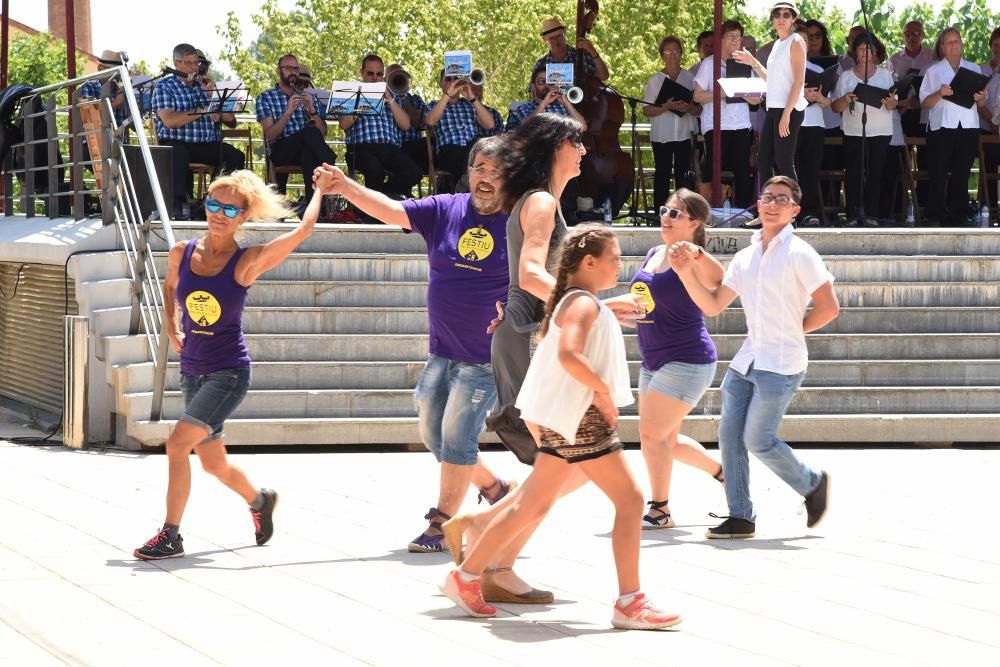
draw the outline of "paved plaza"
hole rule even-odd
[[[21,426],[0,423],[0,666],[310,665],[561,665],[837,665],[1000,665],[1000,533],[993,525],[1000,451],[985,449],[814,449],[803,456],[832,473],[832,509],[818,529],[807,532],[799,498],[754,461],[752,473],[759,517],[756,540],[707,542],[708,512],[725,513],[721,488],[705,475],[678,464],[671,503],[678,528],[643,533],[642,586],[657,603],[685,615],[677,632],[614,631],[608,624],[616,591],[610,541],[611,505],[591,486],[568,498],[552,512],[516,568],[528,581],[555,591],[556,603],[542,606],[502,605],[498,619],[468,620],[436,591],[451,562],[446,554],[413,555],[404,547],[423,528],[422,516],[435,499],[436,467],[427,453],[279,453],[234,455],[256,484],[272,486],[281,494],[274,539],[266,547],[254,547],[251,517],[240,500],[196,468],[191,502],[182,529],[188,557],[154,563],[137,562],[130,552],[153,534],[161,521],[167,462],[162,455],[15,445],[2,439],[31,433]],[[505,452],[489,451],[483,459],[501,475],[523,478],[528,471]],[[646,483],[640,451],[626,453],[644,488]]]

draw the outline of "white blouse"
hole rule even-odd
[[[679,116],[670,110],[649,119],[651,141],[661,143],[689,140],[691,135],[695,130],[694,116],[688,113]],[[646,84],[645,95],[644,99],[651,102],[656,100],[664,81],[668,76],[661,71],[653,75]],[[681,70],[675,82],[690,90],[694,91],[694,77],[686,70]]]
[[[978,112],[975,103],[970,109],[966,109],[947,100],[941,99],[928,110],[928,118],[929,130],[934,131],[944,128],[954,129],[960,126],[965,129],[978,129],[980,125]],[[927,69],[920,90],[919,95],[921,102],[939,91],[942,85],[950,84],[956,74],[947,60],[941,60]],[[962,59],[959,66],[980,73],[980,67],[968,61]]]

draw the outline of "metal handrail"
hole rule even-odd
[[[8,185],[4,194],[5,213],[11,216],[13,207],[12,175],[21,174],[24,178],[20,199],[26,217],[34,216],[36,172],[48,171],[47,213],[57,214],[59,197],[69,197],[71,214],[75,220],[84,217],[84,194],[100,193],[103,223],[115,225],[127,259],[126,264],[134,287],[129,331],[130,335],[143,334],[154,365],[153,397],[150,419],[160,419],[168,353],[162,292],[150,242],[154,216],[159,218],[158,232],[171,248],[176,241],[160,187],[140,111],[127,69],[120,66],[32,90],[21,104],[21,119],[25,141],[11,147],[5,176]],[[139,152],[156,209],[147,219],[143,219],[130,167],[124,158],[123,147],[130,127],[135,133]],[[78,90],[71,95],[67,106],[56,106],[56,94],[92,80],[102,80],[101,100],[80,100]],[[126,123],[118,124],[110,101],[111,83],[116,82],[124,94],[127,111]],[[101,120],[99,130],[86,130],[80,109],[99,104]],[[83,168],[89,165],[96,174],[99,164],[102,182],[100,190],[86,190],[83,184]],[[35,166],[33,146],[45,143],[49,163],[43,167]],[[84,137],[92,147],[100,147],[101,160],[82,160]],[[67,112],[71,120],[71,132],[59,133],[55,114]],[[33,120],[40,117],[46,118],[47,132],[45,138],[35,138]],[[12,170],[12,154],[19,147],[24,155],[23,169]],[[71,140],[73,160],[59,153],[60,140]],[[70,171],[69,189],[63,188],[60,170]],[[34,98],[43,102],[41,111],[29,112]]]

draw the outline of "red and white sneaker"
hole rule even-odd
[[[496,615],[497,608],[485,602],[481,590],[481,585],[479,580],[467,583],[463,582],[457,569],[450,572],[440,590],[446,597],[457,605],[469,615],[475,617],[491,617]]]
[[[613,627],[620,629],[643,630],[652,630],[670,627],[680,623],[682,619],[679,614],[666,612],[657,608],[647,599],[643,593],[637,593],[632,603],[623,609],[616,600],[612,620]]]

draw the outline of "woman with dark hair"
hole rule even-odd
[[[705,226],[711,214],[709,203],[699,194],[683,188],[673,193],[660,210],[660,233],[664,243],[653,247],[632,279],[629,290],[643,299],[646,315],[637,322],[638,341],[642,362],[639,379],[639,423],[641,447],[647,467],[652,495],[649,512],[643,518],[643,529],[670,528],[674,526],[668,506],[674,458],[700,469],[723,482],[721,463],[709,456],[699,442],[679,433],[681,422],[690,413],[714,379],[717,359],[716,348],[706,329],[702,311],[691,299],[669,263],[667,251],[676,244],[687,249],[696,260],[694,273],[707,289],[718,289],[724,275],[723,266],[703,249],[706,244]]]
[[[993,117],[993,111],[1000,102],[1000,27],[992,31],[989,42],[992,58],[982,65],[982,74],[991,77],[987,90],[988,99],[985,107],[980,107],[981,125],[981,131],[986,134],[996,135],[1000,129]],[[1000,161],[1000,144],[984,144],[985,169],[988,173],[996,174]],[[987,184],[987,197],[990,208],[998,207],[997,181],[991,179]]]
[[[985,107],[988,95],[985,90],[975,93],[973,107],[967,109],[946,99],[954,93],[950,85],[960,67],[980,73],[980,67],[962,58],[963,44],[959,29],[946,26],[939,35],[934,48],[936,63],[927,69],[919,93],[922,107],[928,109],[928,128],[927,143],[930,192],[925,225],[930,226],[946,225],[959,226],[966,224],[968,213],[968,183],[979,140],[979,113],[976,107]]]
[[[760,135],[757,166],[759,180],[763,182],[776,173],[797,179],[794,163],[797,137],[807,103],[804,93],[806,47],[804,39],[794,32],[794,21],[798,15],[797,6],[790,0],[778,0],[772,3],[770,10],[771,21],[778,38],[768,56],[766,67],[746,52],[738,51],[732,54],[737,61],[751,66],[758,76],[767,80],[766,105],[767,111]]]
[[[692,151],[691,137],[695,129],[694,116],[701,111],[697,104],[670,97],[661,105],[649,104],[642,106],[643,114],[650,119],[650,136],[655,167],[654,176],[654,203],[664,202],[671,187],[672,176],[676,181],[677,187],[693,186],[690,182]],[[655,101],[667,78],[690,90],[694,90],[694,79],[690,72],[681,69],[682,46],[678,37],[668,36],[662,39],[659,46],[659,54],[664,64],[663,68],[652,76],[646,84],[645,99]]]
[[[885,56],[884,45],[875,37],[866,32],[855,36],[850,54],[855,64],[853,68],[842,73],[833,94],[833,110],[841,113],[842,127],[844,132],[846,215],[845,226],[851,227],[859,225],[878,227],[882,174],[889,145],[893,132],[893,114],[898,100],[893,92],[885,96],[878,107],[868,107],[853,94],[857,86],[864,83],[888,91],[894,83],[891,73],[881,65]],[[863,202],[861,196],[862,187],[864,191]]]
[[[796,145],[796,169],[803,194],[802,209],[799,219],[800,226],[819,226],[822,215],[819,193],[819,175],[824,155],[827,115],[832,115],[830,98],[825,95],[819,86],[805,88],[804,93],[807,103],[802,124],[800,128]],[[824,68],[810,60],[833,55],[826,28],[821,22],[814,20],[802,21],[802,29],[797,31],[807,40],[807,55],[806,70],[820,74]]]

